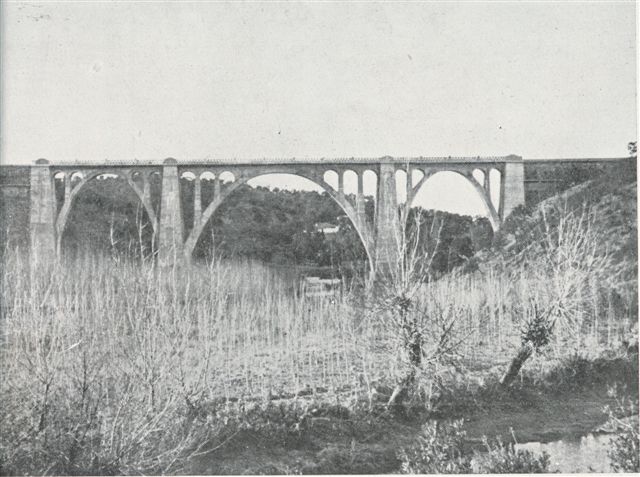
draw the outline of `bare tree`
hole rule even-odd
[[[579,212],[568,211],[565,209],[558,211],[558,219],[553,224],[546,210],[542,210],[541,240],[538,247],[526,251],[529,255],[525,267],[531,275],[532,293],[528,303],[523,303],[520,310],[523,321],[521,336],[521,345],[500,382],[503,387],[508,387],[517,377],[525,363],[534,352],[548,345],[554,336],[573,334],[575,340],[586,313],[585,307],[586,295],[594,290],[588,284],[595,277],[606,277],[610,279],[611,259],[601,245],[605,239],[595,225],[595,216],[591,209],[583,209]]]
[[[395,262],[390,264],[382,281],[376,289],[378,299],[374,311],[383,321],[396,343],[401,359],[401,372],[386,406],[393,407],[401,405],[415,386],[417,376],[428,366],[446,360],[460,343],[456,338],[456,324],[460,315],[448,304],[442,304],[429,295],[429,282],[433,279],[431,270],[434,258],[439,250],[443,221],[435,216],[426,232],[422,215],[418,212],[411,214],[407,206],[402,210],[395,236]]]

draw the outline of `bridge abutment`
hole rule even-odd
[[[504,168],[504,172],[501,183],[500,203],[500,222],[504,221],[515,208],[525,204],[524,165],[522,158],[515,156],[509,156],[510,160],[505,163]]]

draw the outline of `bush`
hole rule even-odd
[[[611,441],[611,447],[608,452],[612,469],[617,472],[640,472],[640,438],[637,426],[637,420],[632,418],[631,423],[620,418],[631,413],[632,417],[638,409],[638,402],[627,401],[627,406],[620,402],[616,410],[607,409],[610,419],[619,431],[615,438]]]
[[[431,422],[424,425],[422,429],[422,435],[418,437],[418,443],[409,450],[402,450],[399,455],[402,473],[409,474],[472,473],[471,458],[464,454],[462,450],[466,432],[462,430],[463,420],[448,422]]]
[[[227,433],[242,433],[247,432],[256,437],[284,447],[297,447],[303,440],[309,424],[310,411],[311,411],[309,403],[298,401],[283,401],[279,403],[269,402],[245,404],[239,403],[238,407],[216,412],[214,421],[228,421]]]
[[[513,443],[504,444],[499,438],[494,444],[483,438],[487,452],[483,453],[465,450],[464,443],[467,434],[462,430],[463,420],[449,422],[432,422],[425,425],[416,445],[408,451],[402,450],[399,455],[402,473],[416,474],[459,473],[541,473],[548,472],[550,460],[548,455],[544,452],[539,456],[527,450],[517,450]]]
[[[608,453],[611,463],[612,469],[617,472],[640,472],[640,447],[638,431],[631,426],[618,435],[612,442],[612,446]]]
[[[476,454],[478,468],[476,473],[545,473],[549,472],[550,457],[545,451],[539,456],[528,450],[516,450],[513,443],[504,444],[499,438],[495,444],[489,443],[485,438],[485,445],[488,452],[485,454]]]

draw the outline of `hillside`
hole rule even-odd
[[[526,261],[533,260],[540,251],[540,246],[546,234],[557,235],[560,218],[569,216],[581,218],[594,234],[600,238],[597,245],[599,255],[608,256],[617,267],[622,281],[637,288],[637,252],[638,246],[637,223],[637,182],[632,178],[613,178],[607,174],[597,179],[581,183],[557,195],[550,197],[531,208],[520,207],[509,216],[496,236],[490,249],[482,251],[474,257],[474,264],[482,270],[499,266],[509,268]]]

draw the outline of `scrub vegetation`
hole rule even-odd
[[[529,210],[515,212],[491,245],[472,250],[454,266],[442,263],[442,247],[455,250],[446,220],[428,213],[408,213],[406,233],[397,238],[401,258],[379,285],[368,288],[351,281],[331,299],[305,297],[297,279],[249,254],[225,254],[192,265],[158,268],[150,256],[134,257],[119,250],[69,252],[59,261],[41,259],[37,266],[13,247],[5,250],[2,274],[0,420],[0,463],[2,474],[277,473],[369,473],[544,472],[549,470],[549,456],[516,449],[515,441],[589,432],[609,418],[601,408],[615,401],[607,391],[616,386],[618,398],[638,399],[637,242],[634,184],[617,184],[605,191],[603,183],[582,184]],[[637,470],[637,415],[614,442],[611,458],[615,470]],[[633,406],[615,414],[616,419],[629,418]]]

